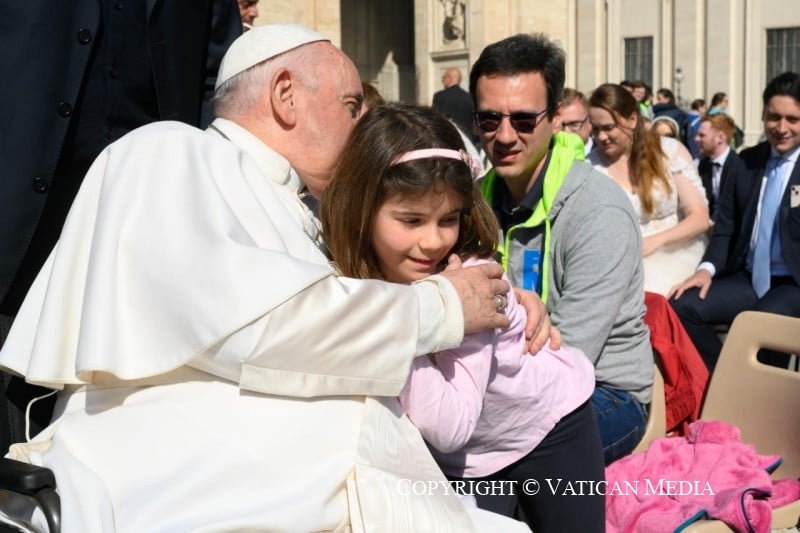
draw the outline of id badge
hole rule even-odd
[[[541,259],[541,251],[537,250],[525,250],[523,254],[522,288],[534,291],[541,295],[540,279]]]

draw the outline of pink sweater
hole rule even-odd
[[[769,532],[773,509],[800,499],[800,480],[788,479],[773,481],[768,472],[779,463],[779,456],[759,455],[753,446],[742,442],[739,429],[723,422],[698,420],[689,425],[687,436],[655,439],[646,451],[626,456],[608,466],[606,470],[606,531],[612,533],[631,533],[643,531],[678,531],[704,516],[723,521],[737,531]]]
[[[534,355],[526,354],[524,329],[527,318],[525,309],[517,302],[512,290],[508,295],[507,314],[512,324],[507,330],[486,331],[466,336],[460,348],[415,358],[409,378],[400,396],[401,405],[431,447],[431,451],[444,473],[453,476],[471,478],[489,475],[525,456],[537,446],[561,418],[576,409],[589,398],[594,388],[594,367],[580,350],[566,347],[556,351],[546,347]],[[469,260],[464,264],[475,264],[479,261]]]

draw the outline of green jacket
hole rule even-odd
[[[510,228],[505,234],[504,240],[499,251],[501,255],[501,263],[505,271],[509,270],[509,254],[512,234],[520,228],[532,228],[545,225],[544,244],[542,248],[543,258],[541,272],[541,298],[543,302],[547,303],[550,235],[552,218],[548,216],[550,212],[557,194],[574,161],[579,160],[584,160],[584,144],[578,135],[561,132],[556,134],[553,138],[550,160],[545,172],[542,198],[536,206],[530,218],[522,224]],[[481,192],[488,203],[492,205],[494,189],[497,178],[493,168],[480,182]]]

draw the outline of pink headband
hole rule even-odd
[[[422,159],[439,158],[443,158],[462,161],[467,165],[474,180],[482,176],[483,166],[479,160],[464,150],[458,150],[439,148],[431,148],[429,149],[420,149],[407,152],[401,155],[391,162],[391,166],[410,161]]]

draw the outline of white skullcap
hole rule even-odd
[[[222,60],[216,82],[215,89],[219,88],[226,81],[257,64],[303,45],[320,41],[331,41],[328,38],[303,26],[295,24],[269,24],[254,27],[237,38],[229,47]]]

